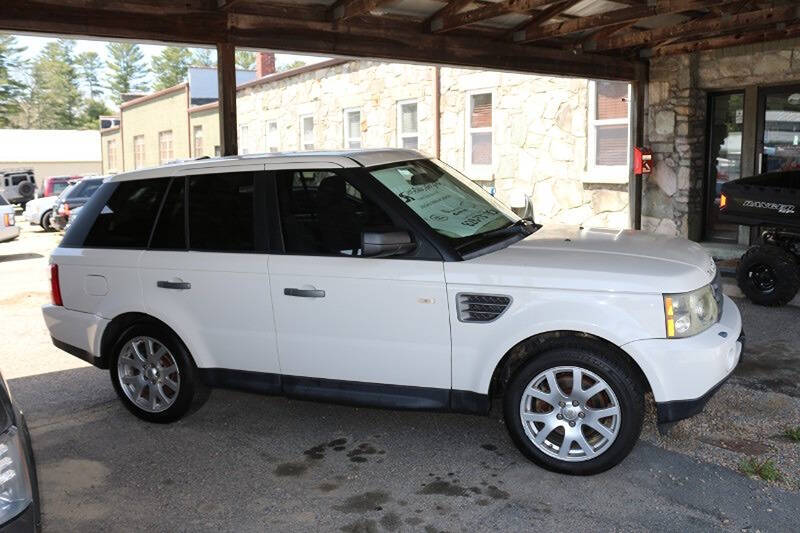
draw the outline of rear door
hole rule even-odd
[[[270,297],[263,200],[263,164],[223,168],[193,169],[173,178],[148,250],[142,255],[139,265],[146,311],[170,324],[187,344],[199,367],[207,369],[227,369],[268,374],[255,377],[266,384],[277,383],[279,370]],[[243,376],[222,370],[215,377],[234,380]]]

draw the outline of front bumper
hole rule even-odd
[[[96,315],[72,310],[59,306],[48,304],[42,307],[43,316],[53,342],[55,346],[96,366],[102,367],[101,352],[101,343],[103,332],[110,321]]]
[[[648,380],[656,402],[659,422],[670,422],[689,417],[702,411],[704,405],[735,369],[740,359],[744,343],[740,313],[734,302],[724,295],[721,321],[702,333],[686,339],[649,339],[628,343],[623,347],[639,365]]]
[[[20,234],[20,229],[17,225],[9,226],[2,226],[2,220],[0,220],[0,242],[16,239]]]

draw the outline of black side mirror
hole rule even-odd
[[[414,243],[410,234],[406,230],[394,228],[380,230],[367,230],[362,233],[362,241],[361,246],[363,256],[370,257],[385,257],[399,255],[403,255],[412,251],[416,248],[416,243]]]

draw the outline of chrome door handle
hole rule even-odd
[[[165,281],[161,280],[157,282],[157,287],[162,288],[169,289],[186,290],[191,288],[191,284],[188,282],[181,282]]]
[[[325,297],[325,291],[317,289],[308,289],[288,288],[284,288],[284,295],[290,296],[312,298],[321,298]]]

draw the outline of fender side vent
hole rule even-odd
[[[506,310],[510,305],[512,300],[510,296],[481,294],[460,293],[456,295],[456,302],[458,318],[461,322],[487,323],[498,319]]]

